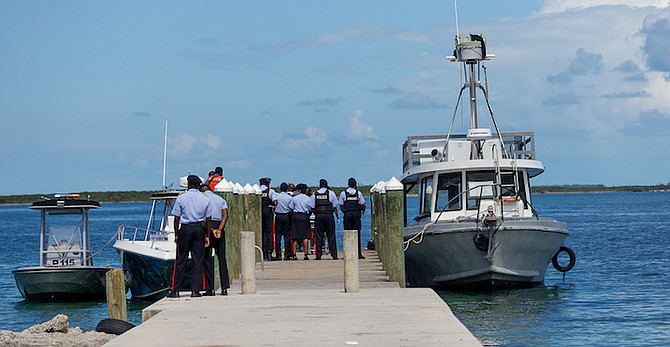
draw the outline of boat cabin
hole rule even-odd
[[[88,210],[100,208],[100,204],[96,201],[79,199],[79,194],[61,194],[32,204],[29,208],[40,210],[40,267],[68,267],[93,265],[90,250],[90,237],[88,219]]]
[[[455,221],[471,218],[482,218],[486,215],[504,218],[534,216],[531,205],[529,179],[541,173],[544,169],[542,163],[534,159],[533,132],[497,134],[492,135],[484,129],[476,135],[469,131],[467,135],[437,136],[410,136],[403,146],[403,175],[402,179],[405,195],[417,192],[419,199],[415,211],[405,211],[405,226],[410,215],[416,223],[430,217],[430,220]]]

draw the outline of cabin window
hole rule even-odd
[[[515,179],[514,172],[501,172],[502,196],[519,196],[524,202],[524,208],[528,208],[527,203],[525,185],[524,175],[522,171],[517,171],[517,176],[518,188],[517,190]]]
[[[466,173],[466,181],[468,192],[467,205],[467,209],[477,209],[479,200],[482,199],[493,199],[494,195],[494,179],[495,175],[493,170],[489,171],[471,171]]]
[[[436,205],[436,211],[448,211],[461,210],[462,208],[461,194],[462,190],[462,176],[461,172],[440,174],[438,180],[438,189]]]
[[[433,189],[432,184],[433,186],[433,178],[434,177],[430,176],[425,178],[421,181],[421,190],[420,194],[421,200],[420,211],[420,215],[431,214],[431,201]]]

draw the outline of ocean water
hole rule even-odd
[[[543,286],[529,289],[475,294],[452,292],[438,292],[457,316],[483,344],[495,346],[670,346],[670,271],[668,265],[670,258],[670,193],[652,193],[559,194],[551,195],[535,195],[532,202],[541,215],[567,222],[571,235],[564,243],[576,252],[576,266],[564,276],[550,265]]]
[[[670,346],[670,193],[623,193],[535,195],[532,202],[540,214],[566,222],[572,234],[565,243],[576,252],[577,266],[564,276],[550,266],[544,284],[535,288],[487,293],[438,292],[455,314],[484,345],[496,346]],[[11,270],[37,263],[39,213],[23,206],[0,206],[0,231],[4,241],[0,243],[0,330],[19,331],[52,318],[61,312],[70,316],[70,325],[91,331],[108,314],[105,303],[33,303],[24,301],[16,288]],[[97,251],[111,239],[120,224],[139,226],[146,225],[150,204],[146,203],[110,203],[90,213],[93,251]],[[120,266],[120,260],[110,244],[94,258],[97,265]],[[141,310],[146,304],[129,302],[129,321],[138,324],[141,320]],[[370,238],[369,207],[363,219],[363,241]],[[342,223],[337,225],[338,245],[342,244]],[[416,203],[410,197],[409,204]]]

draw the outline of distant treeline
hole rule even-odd
[[[617,186],[609,187],[601,184],[589,185],[550,185],[536,186],[532,187],[533,193],[567,193],[590,192],[639,192],[662,191],[670,191],[670,183],[651,186]],[[151,195],[157,191],[107,191],[105,192],[80,192],[80,199],[89,199],[102,202],[138,202],[149,201]],[[50,197],[54,194],[28,194],[26,195],[14,195],[0,196],[0,204],[26,204],[41,200],[44,197]],[[369,196],[371,185],[366,185],[358,188],[366,197]],[[333,190],[338,193],[347,188],[345,187],[332,187]],[[417,194],[417,186],[410,193]],[[316,191],[319,187],[311,187],[312,191]],[[278,192],[278,187],[271,187]]]
[[[149,201],[152,194],[156,193],[156,191],[107,191],[105,192],[79,192],[80,196],[80,199],[89,199],[101,202],[140,202]],[[53,197],[54,194],[28,194],[26,195],[16,195],[0,196],[0,204],[27,204],[41,200],[44,197]],[[357,188],[366,196],[368,196],[371,186],[364,186]],[[333,190],[338,193],[347,188],[345,187],[332,187]],[[279,187],[272,187],[275,191],[279,192]],[[316,191],[319,187],[311,187],[312,191]]]
[[[615,186],[609,187],[601,184],[593,185],[554,185],[536,186],[532,187],[533,193],[566,193],[589,192],[639,192],[662,191],[670,191],[670,183],[665,184],[660,184],[652,186],[645,186],[641,185],[631,186]]]

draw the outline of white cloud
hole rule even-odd
[[[625,5],[631,7],[644,7],[651,6],[660,8],[664,8],[668,6],[668,0],[546,0],[541,8],[540,13],[544,13],[563,12],[571,10],[583,9],[596,6],[617,5]]]
[[[328,134],[324,131],[315,127],[312,126],[305,128],[303,134],[293,135],[286,135],[279,139],[279,142],[284,149],[288,151],[307,151],[325,144],[328,140]]]
[[[363,110],[356,110],[353,117],[350,118],[349,127],[349,135],[352,139],[357,140],[374,140],[378,138],[374,131],[374,128],[371,126],[362,122],[361,119],[363,115]]]
[[[202,141],[209,149],[216,150],[220,148],[221,146],[221,140],[219,136],[213,135],[210,134],[203,137]]]
[[[204,135],[193,135],[185,133],[178,133],[168,140],[169,151],[170,155],[180,159],[183,159],[194,153],[214,150],[218,150],[222,147],[222,142],[219,136],[210,134]]]
[[[177,133],[176,135],[169,139],[168,143],[169,149],[169,153],[173,155],[178,158],[183,158],[187,156],[192,150],[195,146],[197,142],[197,138],[192,135],[184,133]]]

